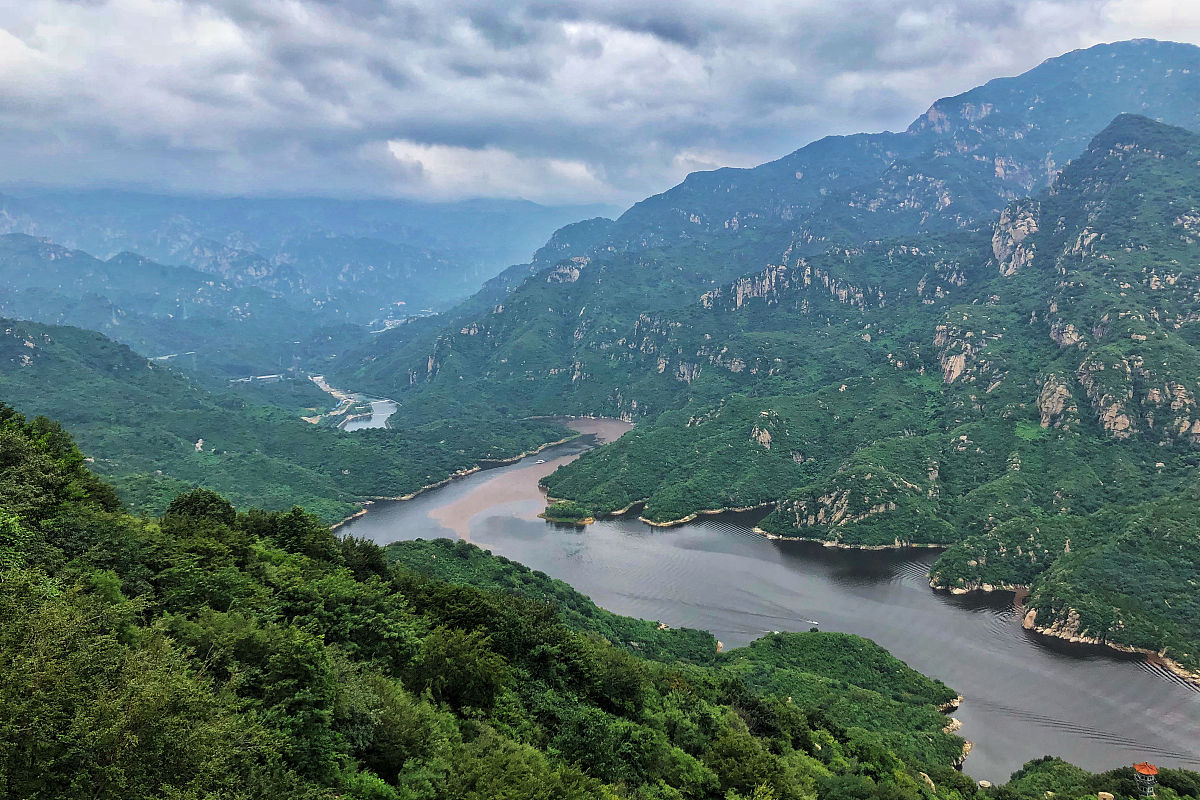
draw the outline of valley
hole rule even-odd
[[[903,134],[822,139],[783,159],[750,170],[703,173],[607,222],[569,225],[536,254],[528,278],[505,293],[488,292],[439,319],[387,331],[337,363],[339,377],[408,402],[441,403],[466,391],[512,419],[555,414],[607,415],[639,422],[636,432],[545,477],[552,518],[585,521],[636,507],[641,520],[666,527],[726,509],[771,509],[758,526],[772,536],[868,549],[933,545],[950,549],[934,568],[936,585],[949,589],[992,583],[1029,586],[1036,627],[1074,638],[1155,652],[1188,673],[1200,670],[1200,609],[1194,587],[1200,578],[1200,523],[1192,505],[1197,459],[1197,243],[1192,220],[1200,203],[1200,136],[1161,117],[1196,126],[1189,110],[1159,105],[1157,91],[1200,97],[1189,71],[1196,49],[1136,41],[1069,53],[1030,72],[939,101]],[[1085,136],[1079,119],[1043,102],[1042,79],[1061,70],[1088,85],[1111,69],[1124,89],[1100,93],[1089,120],[1109,101],[1117,113]],[[990,150],[1013,135],[1014,120],[1039,138],[1011,144],[1015,161],[1081,148],[1043,176],[1021,169],[985,175],[959,160],[991,163]],[[825,199],[849,191],[852,219]],[[939,201],[922,194],[936,165]],[[1127,98],[1124,79],[1155,90]],[[780,173],[782,163],[807,166],[788,179]],[[1122,111],[1136,106],[1160,120]],[[892,159],[878,178],[877,158]]]
[[[95,800],[968,800],[1200,800],[1200,45],[1141,38],[1110,42],[1079,27],[1036,67],[990,35],[1026,14],[1003,6],[949,39],[794,31],[774,67],[752,59],[722,86],[723,46],[778,48],[751,6],[720,22],[698,7],[445,8],[302,1],[271,11],[251,0],[235,9],[209,4],[148,49],[189,69],[156,89],[152,130],[76,137],[75,121],[37,124],[37,149],[60,154],[43,175],[0,168],[0,797]],[[51,43],[97,0],[49,24],[0,25],[0,47],[32,93],[53,92]],[[131,148],[118,178],[68,173],[96,141]],[[888,24],[928,29],[937,13],[887,6]],[[85,105],[15,96],[18,117]],[[802,42],[821,59],[856,63],[829,76],[810,66]],[[550,81],[556,105],[514,117]],[[312,47],[290,26],[316,25],[325,45]],[[661,93],[658,73],[692,90]],[[258,129],[238,128],[253,106]]]
[[[921,672],[939,678],[962,693],[964,700],[951,714],[964,723],[958,733],[974,744],[963,766],[971,776],[999,783],[1029,759],[1051,753],[1091,770],[1138,758],[1194,769],[1200,765],[1200,690],[1137,657],[1130,658],[1038,637],[1022,628],[1023,611],[1006,591],[992,596],[954,596],[930,592],[927,575],[939,553],[841,551],[810,543],[770,541],[752,531],[759,515],[729,514],[707,518],[665,531],[631,519],[601,520],[583,529],[546,523],[535,516],[545,502],[537,482],[602,442],[611,441],[629,428],[620,422],[585,421],[585,439],[552,448],[515,464],[481,472],[409,501],[377,504],[341,531],[385,545],[407,539],[459,538],[563,580],[611,612],[710,631],[728,648],[742,647],[773,630],[804,631],[812,627],[867,636]]]

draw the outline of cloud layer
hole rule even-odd
[[[993,77],[1020,72],[1069,49],[1138,36],[1200,42],[1200,7],[1171,0],[775,0],[737,4],[695,0],[512,0],[502,3],[466,0],[25,0],[0,6],[0,182],[129,187],[208,193],[522,197],[542,201],[630,202],[671,186],[690,171],[724,165],[747,166],[780,156],[823,134],[902,128],[939,96],[957,93]]]

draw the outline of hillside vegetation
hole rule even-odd
[[[768,534],[867,547],[959,543],[934,566],[933,584],[952,589],[1033,584],[1038,627],[1055,633],[1163,651],[1192,670],[1198,664],[1194,609],[1185,599],[1200,577],[1191,554],[1200,544],[1200,512],[1191,501],[1200,440],[1198,319],[1200,245],[1188,222],[1200,207],[1200,136],[1138,117],[1116,119],[1043,195],[1006,209],[988,230],[921,245],[886,243],[843,254],[839,272],[826,260],[802,258],[747,281],[759,295],[746,302],[740,282],[711,295],[668,342],[680,341],[689,329],[742,367],[777,373],[712,406],[695,401],[546,478],[548,492],[605,514],[643,501],[642,517],[657,522],[684,519],[700,510],[772,504],[776,509],[759,524]],[[839,354],[822,362],[847,370],[832,382],[799,374],[787,345],[751,360],[746,355],[764,325],[832,342]],[[887,263],[891,275],[829,291],[808,275],[879,276]],[[1175,516],[1129,514],[1129,504],[1156,499]],[[925,294],[938,269],[958,277],[931,299]],[[913,266],[913,249],[938,265]]]
[[[240,508],[288,509],[299,503],[329,523],[353,514],[369,497],[406,495],[486,460],[507,458],[573,434],[553,423],[532,421],[493,426],[494,412],[457,402],[437,409],[435,416],[410,415],[406,428],[346,432],[301,421],[295,411],[265,405],[263,395],[216,394],[160,362],[150,361],[99,334],[70,327],[50,326],[0,319],[0,397],[26,414],[51,416],[71,426],[96,470],[112,480],[131,509],[160,514],[177,492],[200,485],[217,488]],[[284,385],[274,403],[308,402],[312,394],[289,392]]]
[[[240,513],[213,491],[193,490],[175,497],[160,518],[138,518],[121,511],[113,490],[91,474],[67,433],[46,418],[28,421],[6,408],[0,410],[0,701],[0,791],[7,796],[72,798],[241,797],[478,800],[486,798],[688,798],[958,800],[991,796],[1040,800],[1049,787],[1068,800],[1103,791],[1133,797],[1129,768],[1095,776],[1054,760],[1030,763],[1010,785],[986,794],[949,765],[962,740],[923,728],[952,690],[922,677],[861,638],[826,634],[775,635],[710,665],[691,660],[692,645],[648,659],[610,641],[588,623],[588,601],[510,562],[500,562],[466,544],[418,543],[403,546],[423,570],[388,563],[384,552],[369,542],[338,538],[304,511]],[[1164,769],[1159,794],[1166,800],[1200,796],[1200,774]],[[593,610],[598,626],[627,632],[645,624]],[[876,708],[908,712],[884,723]],[[444,563],[456,582],[436,576]]]

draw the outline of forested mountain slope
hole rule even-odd
[[[364,430],[351,433],[310,424],[283,410],[250,403],[230,394],[216,394],[161,362],[150,361],[94,331],[0,319],[0,400],[30,415],[50,415],[70,425],[98,471],[114,481],[133,508],[160,513],[175,492],[201,484],[218,488],[241,507],[288,508],[299,503],[330,523],[354,513],[367,497],[405,495],[486,459],[507,458],[570,433],[554,424],[530,421],[497,427],[485,409],[456,404],[437,409],[441,416],[417,419],[403,430]]]
[[[1033,193],[1051,183],[1058,169],[1085,149],[1089,140],[1118,113],[1137,113],[1189,128],[1200,128],[1200,76],[1196,71],[1200,49],[1188,44],[1138,40],[1096,46],[1055,57],[1019,76],[998,79],[954,97],[941,99],[903,132],[827,137],[773,162],[749,170],[727,169],[694,174],[675,188],[637,204],[617,220],[616,228],[627,241],[637,236],[667,242],[710,234],[725,236],[781,230],[808,244],[838,244],[922,230],[952,229],[999,211],[1007,202]]]
[[[886,167],[871,180],[845,166],[833,170],[856,186],[841,202],[838,186],[822,184],[810,211],[796,198],[780,201],[779,176],[763,166],[696,194],[704,175],[662,197],[711,198],[716,210],[658,200],[614,223],[593,223],[562,231],[539,254],[530,277],[487,309],[467,305],[439,331],[433,322],[383,335],[342,363],[345,375],[404,397],[450,399],[469,392],[509,415],[595,412],[641,420],[637,430],[548,477],[548,492],[583,517],[635,508],[646,521],[670,524],[705,510],[772,506],[764,531],[852,546],[946,545],[999,530],[1005,536],[1036,517],[1088,519],[1109,509],[1191,492],[1200,436],[1197,266],[1200,262],[1200,142],[1195,133],[1123,111],[1134,109],[1197,126],[1196,47],[1132,41],[1068,54],[1017,78],[998,81],[939,104],[902,136],[925,142],[924,156],[885,152]],[[1199,579],[1186,559],[1167,594],[1145,607],[1085,613],[1060,592],[1040,605],[1039,625],[1065,633],[1171,651],[1191,670],[1200,647],[1186,620],[1191,606],[1170,600],[1170,593]],[[950,556],[934,579],[953,588],[1003,581],[972,556]],[[854,161],[877,158],[864,139],[824,141],[795,156]],[[1154,558],[1176,558],[1193,545],[1173,534],[1132,556],[1131,575],[1151,571]],[[741,208],[762,223],[709,225],[703,220]],[[1104,543],[1132,523],[1123,519],[1095,524]],[[1004,541],[976,545],[1027,556]],[[1044,568],[1056,558],[1052,550],[1033,557]],[[1064,572],[1059,587],[1082,585]],[[1020,196],[1054,178],[1031,199]]]
[[[1186,500],[1196,485],[1199,377],[1200,245],[1188,222],[1200,207],[1200,135],[1125,115],[1105,129],[1045,194],[1005,209],[988,232],[921,244],[889,243],[843,254],[841,271],[803,257],[707,296],[660,350],[721,356],[701,363],[704,369],[759,373],[715,405],[693,401],[549,476],[549,493],[601,514],[643,502],[642,517],[658,523],[686,518],[701,510],[771,504],[776,508],[760,525],[766,532],[855,546],[966,542],[968,553],[954,547],[933,570],[935,585],[1027,584],[1065,551],[1075,551],[1033,601],[1043,628],[1060,619],[1058,632],[1162,650],[1194,670],[1200,643],[1190,596],[1199,577],[1200,509]],[[1100,544],[1122,550],[1125,581],[1109,581],[1100,602],[1081,576],[1105,560],[1078,551]],[[1180,515],[1126,517],[1128,505],[1160,497]],[[1143,530],[1138,548],[1118,544],[1126,529]],[[796,340],[815,340],[825,350],[805,352]],[[782,338],[787,344],[750,354]]]
[[[349,355],[342,367],[375,391],[393,395],[407,387],[431,384],[430,391],[483,381],[505,395],[506,404],[539,414],[547,410],[644,416],[670,408],[692,393],[689,374],[647,372],[637,352],[639,334],[711,289],[794,256],[818,256],[834,249],[924,231],[951,231],[990,219],[1010,202],[1047,186],[1066,161],[1084,152],[1087,142],[1119,114],[1133,112],[1193,128],[1200,127],[1200,50],[1194,46],[1144,40],[1093,47],[1050,60],[1019,77],[999,79],[958,96],[939,101],[905,132],[824,138],[780,160],[752,169],[693,174],[676,188],[636,205],[614,222],[596,221],[562,228],[536,255],[526,281],[506,298],[494,296],[450,313],[442,326],[399,327]]]
[[[136,518],[121,511],[111,489],[92,476],[67,433],[48,419],[27,420],[0,406],[0,729],[0,792],[7,796],[138,800],[142,798],[261,797],[433,800],[710,799],[1041,800],[1047,791],[1075,800],[1106,791],[1123,798],[1137,795],[1129,767],[1095,776],[1052,758],[1029,763],[1006,787],[985,791],[949,765],[961,756],[961,740],[935,727],[947,719],[936,710],[954,691],[911,670],[865,639],[837,634],[775,635],[719,658],[694,649],[691,633],[650,660],[601,635],[648,625],[600,611],[540,576],[462,543],[409,543],[392,550],[393,560],[421,562],[420,568],[391,564],[371,542],[337,538],[303,511],[238,513],[216,493],[197,489],[174,498],[161,518]],[[1165,800],[1200,797],[1200,774],[1163,768],[1158,793]]]

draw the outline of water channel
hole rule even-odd
[[[573,424],[587,435],[510,465],[480,472],[406,502],[380,503],[341,531],[385,543],[416,538],[460,537],[563,580],[613,612],[712,631],[727,649],[743,645],[769,631],[821,629],[854,633],[871,638],[920,671],[938,677],[966,696],[955,716],[964,722],[961,734],[976,744],[964,767],[974,778],[1000,782],[1029,759],[1054,753],[1088,769],[1101,770],[1148,759],[1161,765],[1200,768],[1200,690],[1142,659],[1046,639],[1022,629],[1011,593],[958,597],[932,592],[925,576],[937,553],[925,550],[890,552],[843,551],[803,542],[770,541],[752,532],[753,517],[723,514],[669,529],[652,528],[634,519],[603,520],[583,529],[547,523],[536,516],[545,504],[537,480],[603,440],[621,435],[629,426],[609,420],[578,420]]]

